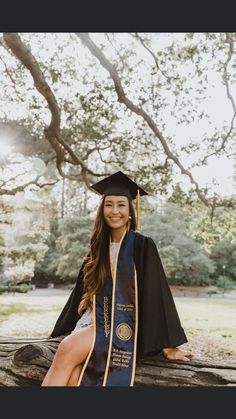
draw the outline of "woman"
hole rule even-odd
[[[171,360],[188,361],[192,351],[183,351],[177,347],[188,341],[181,326],[172,295],[170,291],[156,246],[152,239],[137,232],[135,214],[132,202],[135,196],[148,194],[122,172],[118,172],[91,186],[96,191],[104,196],[98,209],[90,242],[90,252],[80,270],[76,285],[58,319],[51,335],[52,337],[67,335],[59,345],[51,366],[43,381],[42,386],[133,386],[137,357],[162,351],[165,357]]]

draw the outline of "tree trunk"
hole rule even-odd
[[[226,362],[228,361],[216,362],[211,360],[192,358],[189,362],[173,361],[169,361],[164,358],[162,354],[154,356],[150,356],[140,359],[137,364],[135,380],[135,386],[236,386],[236,362]],[[49,339],[31,338],[0,338],[0,386],[40,386],[43,379],[52,361],[55,352],[59,343],[63,337]]]

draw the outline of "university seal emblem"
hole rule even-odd
[[[132,330],[130,326],[126,323],[121,323],[117,326],[116,330],[116,334],[118,338],[124,341],[128,341],[131,338],[132,334]]]

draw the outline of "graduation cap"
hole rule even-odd
[[[140,196],[149,194],[144,190],[120,170],[112,175],[107,177],[96,183],[91,186],[91,188],[100,194],[105,196],[109,195],[120,196],[126,196],[131,200],[136,198],[137,223],[137,230],[140,230]]]

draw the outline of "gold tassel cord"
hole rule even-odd
[[[136,200],[136,204],[137,220],[137,226],[136,230],[139,231],[141,230],[141,226],[140,213],[140,192],[138,188],[137,193]]]

